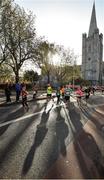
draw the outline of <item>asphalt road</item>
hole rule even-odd
[[[83,132],[83,128],[89,120],[96,126],[97,130],[102,138],[101,139],[100,153],[102,154],[102,159],[104,158],[104,146],[102,142],[104,142],[104,136],[103,132],[104,118],[103,110],[104,98],[103,96],[92,96],[89,101],[88,107],[84,104],[81,108],[78,107],[75,99],[71,97],[71,102],[68,108],[63,102],[57,106],[56,102],[51,101],[46,104],[46,100],[42,100],[34,102],[29,102],[29,106],[30,108],[28,112],[24,111],[21,104],[16,104],[9,106],[4,107],[0,107],[0,178],[7,179],[5,178],[12,179],[20,178],[29,179],[37,179],[46,177],[51,178],[53,177],[47,175],[52,166],[56,163],[60,156],[60,153],[64,157],[66,157],[68,148],[71,143],[75,141],[80,134],[80,132]],[[104,164],[102,160],[102,169]],[[94,153],[94,157],[98,158]],[[97,158],[97,164],[99,161]]]

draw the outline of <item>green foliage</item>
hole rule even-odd
[[[2,64],[1,66],[0,64],[0,80],[1,84],[3,82],[9,81],[12,81],[13,77],[13,74],[11,69],[7,66]]]
[[[39,80],[39,76],[37,72],[35,72],[32,70],[27,70],[29,71],[25,71],[24,74],[23,79],[29,82],[34,82]]]
[[[82,79],[84,78],[79,77],[77,78],[75,78],[75,85],[90,86],[91,86],[91,82],[87,80]]]

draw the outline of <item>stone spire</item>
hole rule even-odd
[[[97,28],[96,14],[95,7],[95,3],[94,1],[92,12],[90,24],[88,36],[92,36],[95,31]]]

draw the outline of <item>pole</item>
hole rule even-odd
[[[74,90],[74,63],[73,65],[73,92]]]

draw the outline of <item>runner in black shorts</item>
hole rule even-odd
[[[48,84],[47,91],[47,101],[49,101],[52,97],[52,88],[50,84]]]

